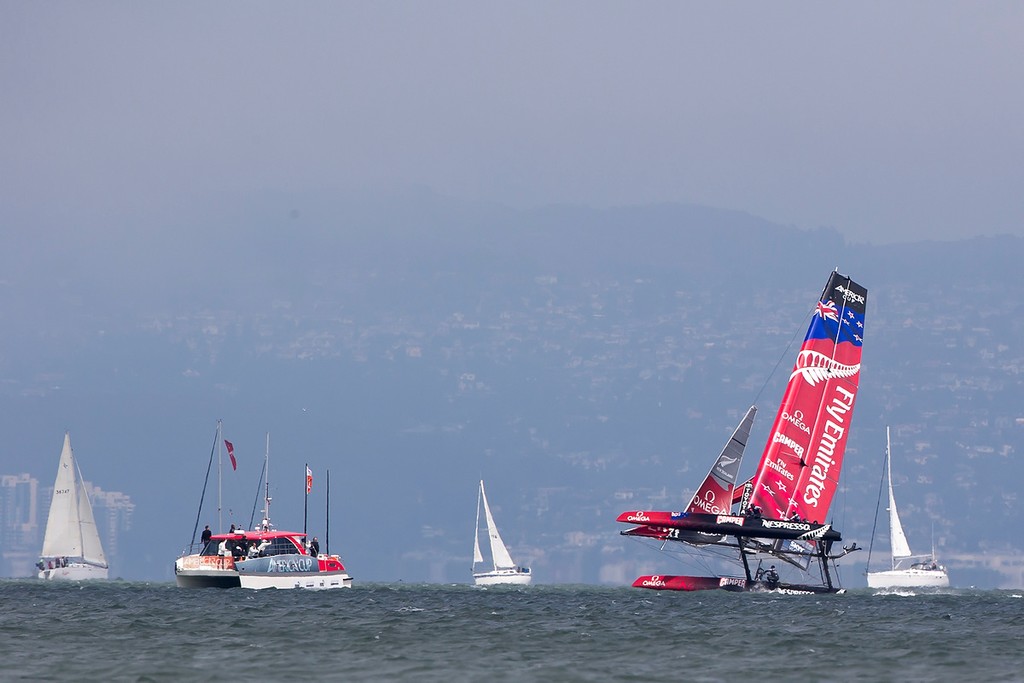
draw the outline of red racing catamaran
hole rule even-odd
[[[773,590],[798,593],[827,593],[841,591],[832,575],[836,560],[857,549],[856,543],[833,555],[832,546],[843,539],[827,520],[829,509],[838,485],[860,376],[867,289],[837,271],[832,272],[816,306],[754,476],[740,487],[735,484],[756,408],[750,407],[689,504],[682,512],[626,511],[616,521],[633,525],[621,534],[658,541],[664,549],[676,543],[695,553],[730,557],[742,567],[742,574],[731,576],[650,575],[638,577],[633,586],[662,590]],[[780,577],[773,564],[766,570],[763,564],[777,561],[788,570],[786,579]],[[787,580],[794,573],[798,579]]]

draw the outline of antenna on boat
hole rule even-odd
[[[270,516],[269,510],[270,510],[271,499],[269,487],[269,432],[266,433],[266,446],[264,472],[264,478],[265,494],[264,498],[265,504],[263,511],[263,519],[259,528],[263,531],[269,531],[271,527]]]
[[[257,487],[254,503],[251,513],[249,525],[249,529],[256,529],[255,522],[255,516],[259,502],[263,492],[264,480],[266,472],[266,468],[261,468],[261,472]]]
[[[266,492],[263,497],[263,521],[260,522],[259,529],[262,531],[270,531],[270,432],[266,432],[266,453],[263,457],[263,472],[260,476],[260,481],[256,486],[256,501],[253,501],[253,517],[250,517],[249,522],[250,528],[255,528],[252,524],[252,520],[256,515],[256,503],[259,499],[260,488],[265,487]]]

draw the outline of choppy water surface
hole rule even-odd
[[[954,591],[926,594],[877,594],[868,590],[816,597],[722,592],[682,593],[585,586],[536,586],[524,589],[478,589],[467,586],[379,584],[325,592],[179,589],[172,584],[121,583],[59,585],[20,580],[0,582],[1,679],[147,681],[217,679],[467,681],[493,680],[628,681],[838,680],[843,681],[1024,680],[1024,591]]]

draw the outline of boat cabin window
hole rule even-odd
[[[289,554],[295,554],[300,552],[293,542],[291,542],[288,538],[281,537],[272,539],[271,545],[266,548],[264,552],[264,556],[269,556]]]

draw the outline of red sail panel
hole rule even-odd
[[[849,278],[833,272],[818,304],[788,383],[761,460],[754,477],[755,487],[751,504],[758,506],[765,517],[787,519],[797,513],[801,519],[817,522],[825,521],[837,486],[856,395],[860,370],[867,291]]]

